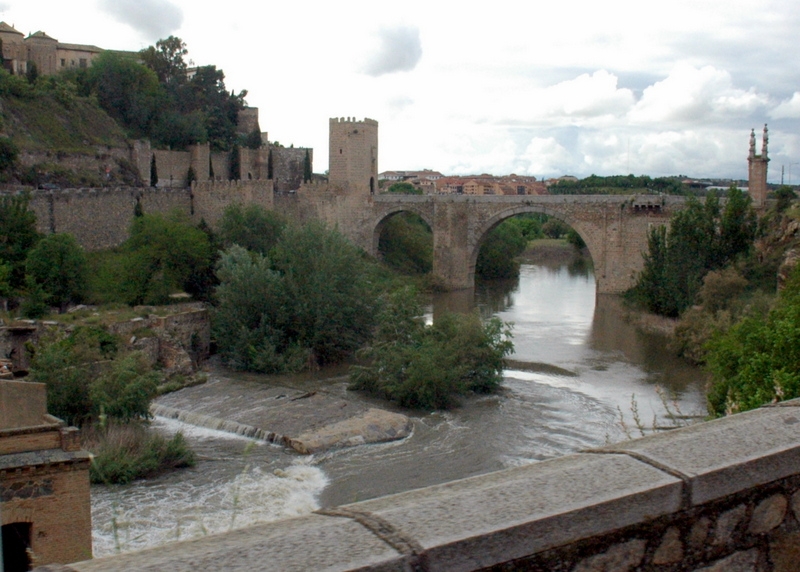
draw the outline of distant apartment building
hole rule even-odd
[[[67,69],[88,68],[94,58],[102,52],[101,48],[91,45],[71,44],[63,43],[41,31],[36,32],[26,37],[12,26],[0,21],[0,39],[2,43],[2,66],[10,73],[17,75],[24,75],[34,66],[40,75],[51,75]]]
[[[548,194],[544,183],[537,181],[535,177],[513,175],[497,176],[484,174],[472,176],[461,176],[443,177],[436,181],[436,192],[440,194],[460,194],[481,196],[486,195],[539,195]]]

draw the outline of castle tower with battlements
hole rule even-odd
[[[748,161],[749,167],[749,194],[755,207],[762,207],[766,204],[767,190],[768,146],[768,133],[766,123],[763,130],[762,145],[761,155],[756,155],[756,140],[754,130],[751,130]]]
[[[329,134],[329,184],[338,187],[352,194],[373,194],[377,191],[378,177],[378,121],[366,118],[362,121],[357,121],[353,118],[331,118]]]

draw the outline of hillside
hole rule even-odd
[[[46,152],[58,154],[69,153],[96,153],[98,145],[116,148],[127,148],[126,135],[116,122],[90,98],[71,97],[67,99],[48,94],[41,94],[34,97],[18,97],[8,96],[0,97],[2,108],[2,125],[0,129],[0,135],[10,138],[22,154]]]

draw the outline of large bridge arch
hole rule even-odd
[[[434,222],[432,214],[429,209],[420,208],[417,203],[400,203],[402,204],[391,205],[386,208],[381,209],[371,222],[370,227],[372,229],[370,247],[370,254],[373,256],[378,256],[379,244],[380,237],[386,223],[390,219],[394,216],[404,212],[412,213],[420,217],[434,233]]]
[[[521,204],[496,213],[481,224],[470,238],[468,245],[469,259],[469,265],[468,269],[470,281],[474,284],[475,270],[480,249],[489,233],[502,222],[521,214],[532,213],[548,215],[561,221],[576,231],[586,244],[590,256],[594,261],[595,253],[599,250],[598,245],[592,244],[592,238],[595,234],[588,231],[584,222],[571,216],[567,213],[543,205],[533,204]]]

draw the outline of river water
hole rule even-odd
[[[595,295],[594,276],[586,265],[523,265],[518,282],[477,286],[475,292],[442,295],[433,300],[432,315],[446,308],[462,310],[474,304],[484,316],[496,316],[513,324],[515,368],[505,370],[503,389],[498,395],[470,397],[456,410],[434,413],[402,411],[414,419],[413,435],[399,442],[351,448],[305,457],[274,445],[157,417],[155,427],[167,434],[182,430],[199,456],[197,467],[124,486],[93,486],[92,499],[95,556],[153,546],[309,512],[323,506],[333,506],[525,464],[615,442],[704,416],[703,373],[667,353],[664,338],[640,333],[622,319],[617,298]],[[209,373],[209,385],[229,377],[252,384],[272,383],[329,392],[344,399],[387,405],[347,390],[346,370],[340,369],[276,380],[263,376],[237,374],[216,366]]]

